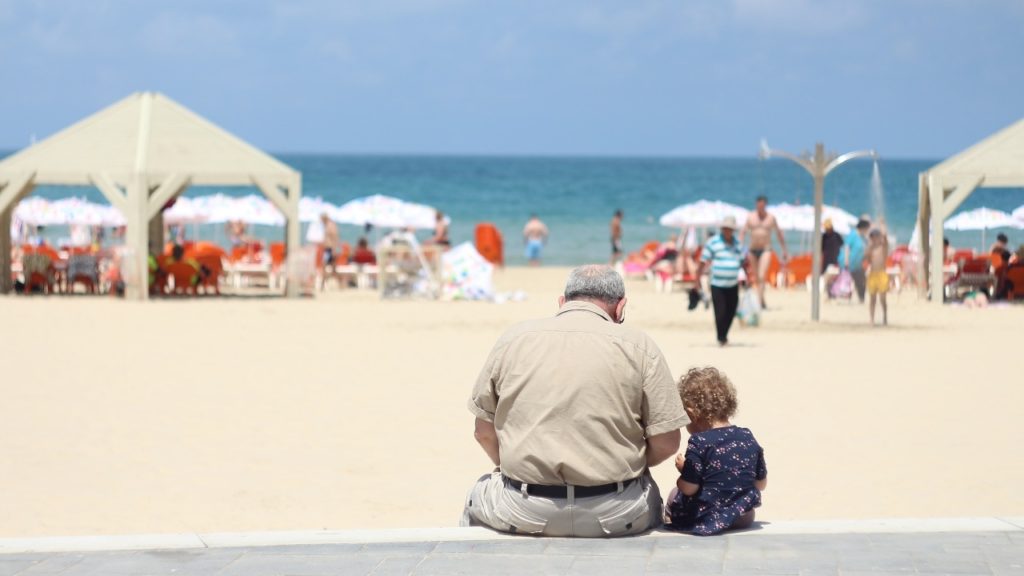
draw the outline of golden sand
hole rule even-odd
[[[499,290],[526,289],[528,301],[506,304],[381,301],[373,291],[332,291],[313,300],[207,299],[135,303],[104,298],[0,297],[2,367],[0,379],[0,537],[155,532],[277,530],[449,526],[457,523],[465,492],[489,463],[472,438],[472,417],[464,407],[472,383],[494,339],[513,322],[553,313],[567,269],[507,269],[495,275]],[[716,347],[710,310],[686,311],[684,294],[656,294],[647,282],[629,282],[628,322],[651,333],[676,375],[695,365],[716,365],[730,376],[741,394],[737,423],[751,428],[766,450],[770,481],[760,519],[794,519],[1024,515],[1024,460],[1020,455],[1020,426],[1024,419],[1024,387],[1018,371],[1024,308],[935,308],[910,293],[891,297],[891,327],[869,328],[865,306],[823,304],[821,325],[810,324],[807,292],[771,292],[761,328],[734,328],[729,349]],[[676,478],[670,462],[654,471],[665,493]]]

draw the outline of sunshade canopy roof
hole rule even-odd
[[[254,176],[275,180],[298,175],[292,168],[229,133],[159,93],[138,92],[129,96],[42,141],[0,161],[0,175],[34,173],[34,184],[87,185],[94,183],[89,174],[103,173],[123,186],[133,174],[144,173],[152,183],[160,183],[173,174],[188,174],[192,185],[250,185]]]

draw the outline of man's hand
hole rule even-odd
[[[493,423],[487,421],[476,417],[474,436],[477,441],[491,460],[496,466],[500,466],[500,453],[498,439],[495,428]]]
[[[663,462],[677,452],[680,444],[681,436],[679,429],[660,434],[647,438],[646,443],[647,448],[646,457],[648,467],[653,467]]]

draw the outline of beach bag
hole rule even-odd
[[[852,276],[848,270],[842,270],[833,283],[830,290],[832,297],[837,298],[849,298],[852,296],[853,286]]]
[[[753,290],[747,289],[743,294],[737,311],[737,315],[742,324],[746,326],[758,326],[760,321],[761,307],[758,299]]]

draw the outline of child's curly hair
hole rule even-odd
[[[680,379],[678,384],[679,392],[684,405],[692,413],[695,418],[711,421],[726,421],[734,415],[738,406],[736,390],[727,376],[714,367],[692,368]]]

